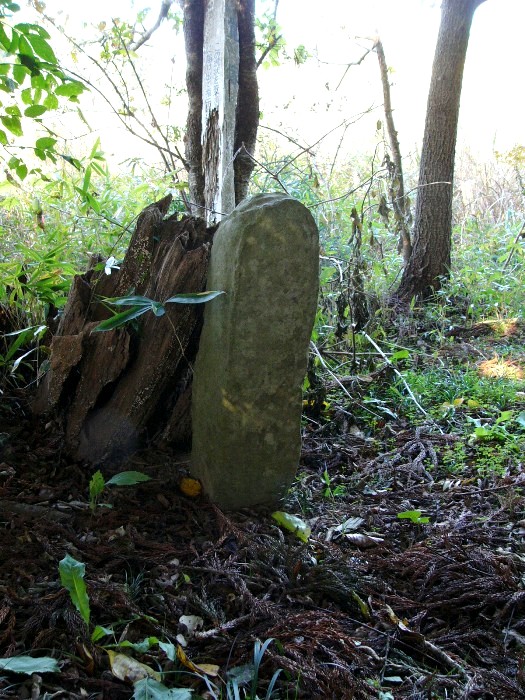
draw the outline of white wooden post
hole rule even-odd
[[[203,148],[203,167],[205,178],[205,202],[207,224],[212,224],[233,211],[235,202],[233,157],[238,89],[239,55],[239,42],[236,4],[236,0],[207,0],[205,7],[204,30],[202,138]]]

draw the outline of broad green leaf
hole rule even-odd
[[[18,50],[21,55],[27,56],[33,58],[35,55],[33,49],[30,44],[27,38],[22,34],[20,34],[18,42]]]
[[[44,106],[46,106],[49,110],[53,110],[58,108],[59,104],[58,98],[52,93],[48,93],[46,97],[43,101]]]
[[[8,141],[8,139],[5,131],[1,130],[0,131],[0,145],[7,145]]]
[[[17,117],[21,117],[21,112],[18,106],[17,105],[13,105],[5,108],[6,113],[10,115],[11,116]]]
[[[185,688],[169,689],[163,684],[151,678],[144,678],[134,684],[134,689],[133,700],[191,700],[192,696],[193,690]]]
[[[89,598],[88,597],[84,580],[85,570],[85,565],[71,557],[68,553],[59,564],[59,572],[62,585],[69,591],[71,599],[73,603],[86,623],[89,624],[90,614]]]
[[[16,169],[16,173],[19,178],[19,179],[24,180],[27,175],[28,171],[28,169],[25,163],[20,163],[18,167]]]
[[[13,67],[13,77],[17,84],[20,85],[22,84],[27,76],[30,72],[28,68],[24,65],[20,64],[15,64]]]
[[[148,311],[148,307],[134,307],[126,311],[118,314],[117,314],[102,322],[94,328],[92,332],[100,332],[112,330],[123,326],[130,321],[140,316]]]
[[[516,422],[521,426],[525,428],[525,411],[521,411],[516,417]]]
[[[4,24],[0,22],[0,45],[4,47],[6,51],[10,45],[11,41],[10,37],[7,34],[4,28]]]
[[[424,516],[422,517],[422,510],[410,510],[408,511],[404,511],[397,514],[398,519],[408,519],[415,523],[420,524],[425,524],[429,522],[429,517]]]
[[[23,132],[20,120],[18,117],[6,116],[1,116],[0,120],[6,129],[16,136],[22,136]]]
[[[34,673],[44,673],[48,672],[55,673],[60,673],[60,668],[56,660],[51,657],[44,657],[18,656],[14,657],[0,658],[0,670],[31,675]]]
[[[42,27],[36,24],[30,23],[26,23],[22,22],[15,25],[15,29],[21,33],[27,36],[40,36],[44,38],[50,38],[50,36],[46,30]]]
[[[198,304],[207,302],[224,293],[223,291],[207,291],[209,292],[189,293],[184,293],[178,294],[166,300],[164,303]]]
[[[37,148],[46,150],[47,149],[52,149],[56,143],[57,140],[51,137],[44,137],[37,139],[36,144]]]
[[[69,97],[69,98],[78,96],[84,92],[84,86],[80,82],[76,81],[72,81],[63,84],[57,87],[54,93],[59,96]]]
[[[404,349],[402,350],[397,351],[391,355],[390,360],[393,362],[395,362],[402,359],[409,359],[410,357],[410,353],[408,350]]]
[[[39,117],[47,112],[47,108],[43,105],[32,105],[23,112],[26,117],[35,118]]]
[[[307,542],[311,532],[311,528],[300,517],[280,511],[275,511],[271,516],[277,523],[286,529],[294,533],[298,538],[304,542]]]
[[[502,411],[497,419],[495,423],[497,425],[503,422],[505,422],[512,419],[513,416],[515,411],[509,410],[505,411]]]
[[[106,482],[106,486],[110,485],[123,486],[128,485],[134,485],[141,482],[145,482],[151,480],[151,477],[141,472],[135,471],[125,471],[119,473],[115,475]]]
[[[53,64],[57,64],[57,59],[55,55],[51,46],[41,36],[31,35],[28,38],[35,52],[39,57],[45,61]]]

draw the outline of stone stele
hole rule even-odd
[[[210,499],[227,511],[259,504],[275,505],[285,496],[297,470],[301,445],[300,426],[302,406],[302,385],[306,371],[308,347],[317,307],[318,290],[319,242],[318,229],[308,209],[287,194],[274,193],[258,195],[241,203],[220,225],[213,242],[207,288],[226,292],[206,305],[203,329],[194,370],[192,408],[193,435],[192,472],[201,482]]]

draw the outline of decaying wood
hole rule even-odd
[[[105,332],[92,332],[98,323],[112,314],[100,298],[137,294],[162,302],[177,293],[193,293],[205,290],[208,259],[213,229],[206,229],[204,221],[190,217],[177,221],[175,216],[164,219],[172,200],[168,197],[146,208],[141,214],[120,270],[114,270],[110,276],[93,267],[75,279],[57,333],[52,341],[50,368],[39,389],[33,411],[58,416],[64,425],[66,447],[72,456],[95,463],[105,459],[120,460],[135,449],[149,436],[181,444],[188,442],[191,435],[190,415],[192,363],[196,354],[202,321],[202,306],[170,303],[164,316],[158,317],[148,313],[140,317],[135,324]]]

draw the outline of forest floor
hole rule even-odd
[[[282,510],[304,519],[312,531],[307,543],[280,527],[265,509],[223,514],[202,496],[185,496],[178,487],[188,463],[168,452],[145,450],[117,470],[138,470],[153,479],[130,487],[108,487],[90,508],[89,485],[94,469],[71,461],[63,454],[61,435],[53,423],[46,425],[31,418],[26,394],[5,390],[0,407],[0,658],[22,655],[55,657],[61,672],[17,674],[0,669],[0,698],[132,698],[134,686],[112,674],[108,648],[162,671],[166,687],[193,689],[193,698],[236,698],[225,680],[252,681],[254,643],[269,640],[254,687],[262,700],[275,671],[282,669],[270,697],[339,699],[470,698],[505,700],[525,698],[525,462],[521,446],[506,467],[491,471],[470,459],[468,437],[430,418],[416,424],[394,416],[377,424],[373,435],[352,418],[352,402],[340,396],[322,418],[305,421],[302,459],[297,479]],[[506,340],[466,329],[449,342],[441,360],[474,364],[496,355]],[[59,563],[67,554],[84,564],[91,623],[88,629],[60,580]],[[525,370],[525,327],[517,325],[512,339],[514,368]],[[389,381],[377,375],[347,390],[358,401],[372,382]],[[525,409],[523,379],[514,410]],[[190,697],[183,691],[141,697]],[[454,471],[453,456],[462,454],[463,463]],[[172,654],[178,643],[184,644],[185,656]],[[104,627],[98,640],[92,640],[94,626]],[[502,435],[495,431],[495,450]],[[248,685],[246,697],[257,697]],[[463,411],[459,401],[450,410]]]

